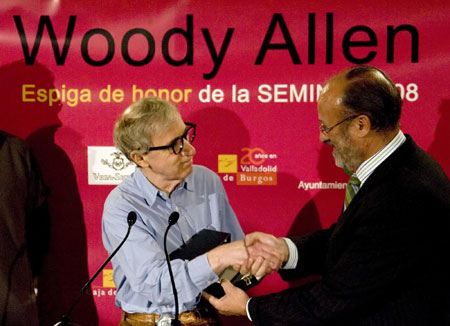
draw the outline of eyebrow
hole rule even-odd
[[[188,127],[185,123],[185,127],[182,134],[179,136],[178,136],[171,140],[167,146],[171,146],[169,145],[173,144],[174,141],[179,138],[182,137],[188,128],[189,126]]]

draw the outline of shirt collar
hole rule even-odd
[[[159,190],[148,180],[139,167],[136,167],[133,177],[135,180],[137,188],[140,193],[145,199],[148,205],[152,206],[154,203],[159,193]]]
[[[375,154],[367,160],[362,163],[358,168],[355,173],[355,174],[361,182],[361,187],[368,178],[379,165],[385,160],[398,148],[403,144],[406,139],[406,137],[400,129],[396,136],[386,145]]]
[[[166,198],[157,187],[156,187],[148,180],[139,167],[136,167],[133,177],[135,180],[137,187],[149,205],[152,206],[156,200],[157,196],[165,200]],[[180,189],[185,189],[189,191],[195,191],[194,183],[193,174],[192,172],[188,177],[179,184],[173,192],[177,191]]]
[[[191,172],[186,179],[182,182],[180,186],[189,191],[195,191],[195,185],[194,181],[193,172]],[[195,170],[195,165],[194,168]]]

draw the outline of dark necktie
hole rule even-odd
[[[355,176],[353,174],[350,178],[346,187],[345,200],[344,205],[344,209],[346,209],[350,203],[353,198],[356,194],[359,189],[361,183],[359,179]]]

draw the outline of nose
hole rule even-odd
[[[194,156],[196,154],[196,150],[195,148],[189,141],[185,140],[184,139],[183,148],[181,154],[184,156]]]
[[[329,137],[322,132],[320,130],[319,135],[319,141],[323,143],[327,143],[325,142],[329,141]]]

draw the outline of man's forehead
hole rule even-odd
[[[344,93],[346,82],[341,79],[336,78],[332,80],[331,80],[327,83],[323,89],[319,98],[319,103],[321,103],[328,102],[328,103],[333,105],[340,106],[341,105],[343,100],[342,97]]]
[[[182,119],[180,118],[170,122],[162,123],[157,124],[157,125],[153,132],[153,137],[160,137],[164,138],[168,135],[174,134],[178,134],[175,136],[179,136],[178,133],[183,132],[185,129],[185,125]]]
[[[348,84],[348,81],[341,75],[339,75],[329,80],[325,85],[319,98],[319,101],[321,98],[328,101],[335,101],[337,102],[333,104],[339,105],[342,104],[342,97],[346,88]]]

